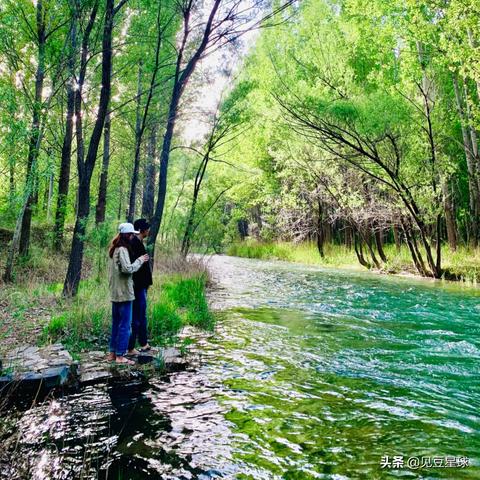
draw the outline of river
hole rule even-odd
[[[324,269],[287,263],[215,256],[207,260],[215,285],[210,294],[211,307],[221,312],[214,336],[198,335],[192,350],[197,359],[192,368],[169,375],[167,379],[152,379],[147,387],[133,384],[126,388],[90,387],[81,392],[50,401],[24,412],[17,422],[20,435],[16,454],[4,478],[15,478],[23,468],[32,478],[191,479],[225,478],[252,479],[358,479],[415,478],[479,479],[480,471],[480,290],[459,285],[430,281]]]

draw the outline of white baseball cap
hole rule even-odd
[[[135,230],[133,225],[130,223],[123,223],[118,226],[119,233],[124,234],[131,233],[138,234],[139,232]]]

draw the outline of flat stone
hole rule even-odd
[[[54,359],[49,359],[48,364],[48,365],[52,367],[65,365],[65,364],[70,362],[68,361],[72,359],[60,358],[52,358]]]
[[[162,349],[160,353],[161,353],[163,359],[166,364],[168,363],[175,362],[179,359],[181,358],[181,353],[178,348],[173,347],[169,347],[169,348]]]
[[[22,357],[28,357],[35,358],[39,356],[39,348],[37,347],[31,346],[24,350],[21,354]]]
[[[95,370],[91,371],[86,371],[80,372],[80,382],[83,384],[102,383],[109,380],[112,376],[111,371],[103,370]]]

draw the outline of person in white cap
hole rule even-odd
[[[137,233],[131,223],[122,223],[119,227],[119,232],[112,241],[109,248],[110,265],[109,266],[109,280],[110,294],[112,305],[112,327],[109,351],[108,360],[126,364],[133,364],[135,363],[125,357],[127,350],[131,331],[132,315],[132,303],[135,298],[132,275],[134,272],[138,271],[143,264],[149,260],[149,256],[146,254],[138,258],[132,263],[130,260],[130,245],[133,235]]]

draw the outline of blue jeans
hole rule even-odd
[[[135,300],[133,301],[132,330],[128,347],[129,350],[134,349],[137,338],[141,347],[145,346],[148,342],[147,333],[147,289],[135,289]]]
[[[125,355],[127,348],[131,330],[132,316],[132,301],[128,301],[126,302],[112,302],[112,328],[110,344],[110,352],[114,352],[116,355],[121,356]]]

